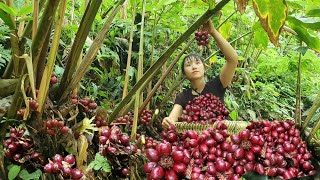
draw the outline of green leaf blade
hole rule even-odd
[[[11,180],[15,179],[19,173],[21,169],[21,167],[17,165],[13,165],[9,170],[8,175],[8,179]]]

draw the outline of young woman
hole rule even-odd
[[[183,60],[182,65],[182,71],[191,84],[191,89],[185,90],[179,94],[176,98],[174,106],[169,116],[164,118],[162,124],[163,128],[167,128],[170,124],[174,125],[178,121],[178,117],[182,116],[182,112],[188,102],[189,101],[201,94],[211,93],[216,96],[219,97],[222,102],[224,102],[224,96],[226,88],[230,83],[235,73],[236,68],[238,63],[238,56],[236,52],[233,48],[221,35],[213,26],[210,20],[203,25],[203,29],[207,31],[214,39],[220,49],[224,55],[226,60],[226,64],[222,68],[220,75],[216,77],[212,80],[206,83],[204,78],[205,70],[204,65],[201,57],[195,54],[190,54],[186,56]]]

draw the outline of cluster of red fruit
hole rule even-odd
[[[262,163],[256,162],[256,171],[260,174],[264,174],[273,177],[277,176],[284,179],[288,179],[312,175],[316,173],[311,163],[311,153],[308,151],[306,143],[301,140],[300,135],[300,131],[294,128],[294,121],[261,121],[259,122],[253,123],[249,126],[247,128],[249,132],[247,136],[251,143],[252,144],[251,151],[262,151],[258,156],[258,160]],[[264,142],[264,148],[253,148],[258,145],[257,144],[261,147]],[[241,136],[240,134],[240,139],[245,139]],[[236,141],[238,141],[238,137],[236,137]]]
[[[141,115],[141,123],[145,125],[149,125],[150,121],[151,123],[153,113],[152,110],[143,110],[142,114]]]
[[[106,120],[104,119],[102,119],[104,118],[98,115],[95,117],[95,123],[97,127],[100,127],[108,125],[107,124]]]
[[[57,78],[54,73],[53,75],[52,73],[50,80],[50,84],[53,85],[57,83]]]
[[[59,132],[62,134],[67,134],[69,130],[69,128],[68,127],[64,125],[64,121],[59,121],[55,119],[50,119],[52,120],[47,120],[45,124],[46,126],[46,131],[48,135],[52,136]]]
[[[130,112],[127,113],[127,114],[121,117],[118,117],[115,121],[115,123],[126,124],[128,124],[128,122],[131,126],[133,122],[133,120]]]
[[[39,105],[37,101],[32,99],[30,100],[29,101],[29,106],[32,110],[36,110],[37,109]]]
[[[219,100],[219,98],[215,96],[210,93],[207,94],[198,96],[191,101],[189,101],[184,110],[182,116],[178,118],[178,121],[182,121],[205,124],[211,124],[215,122],[215,121],[219,121],[224,120],[225,117],[229,114],[223,103]]]
[[[121,177],[129,177],[130,173],[129,163],[126,161],[127,160],[130,155],[133,155],[137,153],[138,149],[136,145],[132,144],[130,144],[130,137],[126,134],[121,132],[120,128],[117,126],[113,126],[110,128],[106,127],[101,129],[99,133],[99,139],[100,143],[99,150],[100,154],[105,155],[103,156],[108,156],[110,161],[112,161],[112,159],[117,159],[116,162],[120,162],[121,163],[119,167],[113,169],[118,169]],[[123,158],[126,159],[122,160]]]
[[[165,155],[160,148],[149,148],[152,150],[147,150],[147,156],[150,162],[145,165],[144,171],[148,174],[148,178],[160,177],[157,179],[165,179],[171,177],[171,179],[188,178],[196,180],[205,178],[210,179],[225,179],[238,180],[244,174],[249,171],[255,171],[260,174],[266,175],[272,177],[278,177],[286,179],[311,175],[316,173],[311,163],[311,154],[307,149],[306,143],[301,140],[299,130],[294,128],[294,122],[290,121],[285,121],[281,122],[277,121],[272,122],[268,121],[263,121],[251,124],[243,131],[237,134],[229,135],[226,126],[222,121],[218,121],[215,129],[210,128],[200,133],[189,130],[182,134],[177,134],[172,127],[161,135],[165,138],[165,152],[172,152]],[[181,162],[175,160],[180,158]],[[231,142],[228,140],[230,136]],[[188,159],[185,161],[181,159]],[[184,163],[190,161],[190,163]]]
[[[85,98],[79,100],[79,104],[83,107],[85,112],[89,112],[89,110],[93,110],[97,108],[97,104],[95,103],[94,99],[85,97]]]
[[[156,147],[158,144],[157,140],[156,142],[152,137],[145,137],[145,143],[144,147],[148,149],[149,148],[156,148]]]
[[[58,154],[57,154],[53,157],[53,161],[51,161],[43,167],[45,172],[50,174],[61,173],[61,175],[65,178],[70,178],[73,180],[77,180],[81,179],[83,175],[82,171],[77,168],[73,168],[75,164],[75,159],[73,155],[71,154],[68,155],[64,157],[62,155]]]
[[[15,128],[11,128],[10,131],[10,137],[4,141],[4,145],[6,149],[5,155],[9,158],[11,158],[16,161],[22,163],[29,160],[43,164],[44,160],[40,152],[35,152],[33,148],[33,144],[32,140],[28,138],[23,136],[25,129],[23,128],[19,129]]]
[[[207,31],[203,31],[199,30],[200,31],[196,31],[195,34],[195,39],[197,40],[197,44],[200,46],[205,46],[209,44],[209,40],[208,33]]]

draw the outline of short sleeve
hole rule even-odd
[[[183,108],[184,106],[184,100],[183,102],[184,97],[183,99],[184,93],[182,92],[180,93],[176,96],[176,98],[174,104],[178,104],[182,106]]]

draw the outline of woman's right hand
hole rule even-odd
[[[167,129],[170,125],[174,125],[175,124],[175,120],[169,117],[165,117],[162,122],[162,127],[165,129]]]

